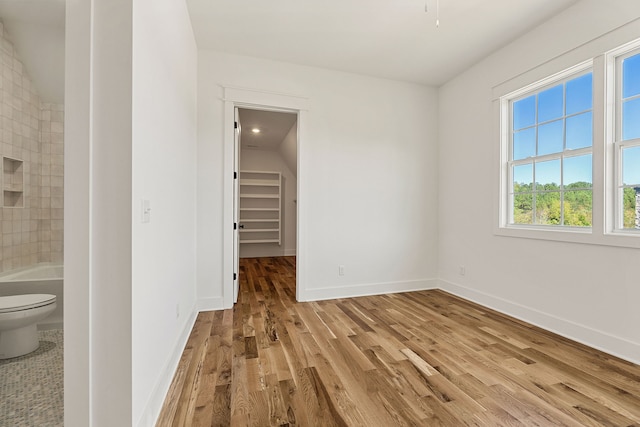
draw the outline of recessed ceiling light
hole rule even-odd
[[[260,129],[258,128],[253,128],[252,131],[254,133],[260,133]]]

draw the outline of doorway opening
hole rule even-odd
[[[243,107],[237,109],[236,120],[238,124],[236,145],[238,178],[236,188],[234,215],[237,223],[237,250],[234,261],[239,268],[234,293],[234,303],[246,278],[241,259],[275,257],[293,257],[293,261],[285,265],[294,266],[297,253],[297,188],[298,114],[294,112],[277,111]]]

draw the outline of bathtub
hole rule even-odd
[[[5,296],[23,294],[52,294],[56,296],[57,307],[51,315],[41,321],[38,325],[38,330],[57,329],[61,329],[63,325],[63,266],[49,263],[41,263],[32,266],[0,273],[0,296]]]

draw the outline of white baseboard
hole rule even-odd
[[[342,287],[338,287],[315,289],[309,289],[301,290],[300,295],[300,301],[310,301],[334,299],[366,296],[415,291],[437,289],[439,283],[437,279],[424,279],[420,280],[397,282],[393,282],[358,285],[346,285]]]
[[[209,297],[207,298],[200,298],[197,303],[197,312],[220,310],[224,309],[224,304],[223,297]]]
[[[194,325],[198,313],[195,306],[194,306],[188,319],[178,338],[171,355],[161,372],[154,388],[145,406],[141,417],[135,425],[139,427],[153,427],[156,423],[163,405],[174,375],[177,368],[186,344]]]
[[[572,340],[636,364],[640,364],[640,344],[632,342],[623,338],[617,337],[595,329],[546,313],[494,296],[447,281],[440,280],[440,289],[465,299],[492,309]]]
[[[244,247],[240,254],[240,258],[259,258],[270,257],[293,256],[297,256],[297,251],[295,248],[291,249],[285,249],[279,247],[275,249],[269,248],[256,248],[258,249]]]
[[[264,251],[260,251],[258,252],[243,253],[239,256],[241,259],[248,258],[262,258],[279,257],[284,255],[283,251],[276,252]]]

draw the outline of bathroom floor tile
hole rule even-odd
[[[39,331],[40,349],[27,355],[0,361],[0,426],[31,427],[31,426],[46,427],[63,426],[63,332],[60,328],[55,330]]]

